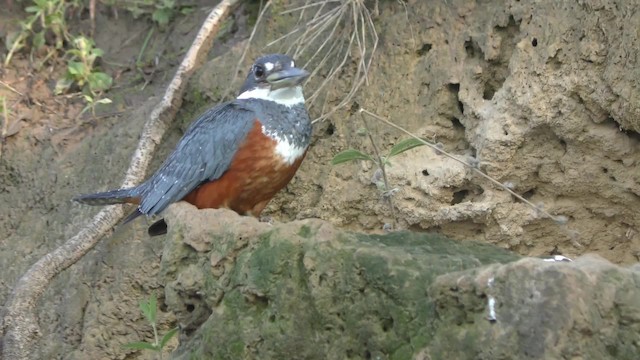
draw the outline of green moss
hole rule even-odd
[[[303,238],[307,239],[311,237],[312,233],[310,226],[306,225],[303,225],[300,229],[298,233],[298,235],[302,237]]]
[[[434,299],[428,296],[427,290],[437,276],[453,270],[457,271],[492,262],[518,258],[494,247],[486,247],[470,242],[457,242],[433,235],[404,232],[384,235],[342,234],[336,239],[315,239],[313,228],[302,224],[295,235],[285,235],[276,229],[262,234],[238,251],[237,235],[229,234],[210,242],[212,250],[223,255],[234,252],[233,266],[219,278],[206,274],[203,289],[211,299],[219,296],[221,300],[210,318],[196,333],[203,335],[200,341],[192,340],[183,345],[201,347],[203,357],[224,358],[239,358],[254,356],[269,359],[289,358],[294,354],[299,358],[315,359],[378,356],[396,359],[410,359],[431,342],[434,334],[433,327],[436,320]],[[202,261],[202,271],[210,271],[209,254],[197,253],[207,261]]]

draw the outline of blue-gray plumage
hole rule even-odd
[[[202,115],[187,131],[173,152],[157,172],[147,181],[140,186],[140,212],[149,215],[157,214],[164,210],[169,204],[180,200],[200,184],[207,181],[218,179],[228,168],[235,153],[240,145],[246,138],[249,131],[253,125],[256,116],[254,112],[237,103],[228,103],[211,109]]]
[[[296,68],[292,59],[285,55],[269,55],[257,59],[250,72],[240,94],[236,100],[214,107],[203,114],[191,125],[166,161],[148,180],[136,187],[80,196],[73,200],[92,205],[123,203],[137,203],[139,209],[125,220],[129,221],[140,215],[156,215],[172,203],[183,199],[201,208],[228,207],[240,213],[258,216],[273,195],[289,182],[303,159],[310,141],[311,131],[311,122],[305,107],[300,84],[309,75],[306,71]]]

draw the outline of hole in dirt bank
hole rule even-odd
[[[479,200],[482,194],[484,194],[484,189],[478,186],[471,185],[470,184],[471,188],[459,189],[452,194],[452,199],[450,203],[451,205],[455,205],[464,202],[471,202]]]
[[[335,126],[331,123],[330,122],[325,131],[325,134],[329,136],[333,135],[335,131]]]
[[[536,189],[534,188],[531,189],[525,192],[521,195],[524,199],[529,200],[536,194]]]
[[[245,297],[248,302],[257,306],[260,308],[264,308],[268,307],[269,303],[269,298],[263,295],[251,294],[250,295]]]
[[[464,130],[465,128],[465,127],[458,118],[453,117],[451,120],[452,124],[454,128],[455,129],[460,130]]]
[[[394,322],[393,318],[387,318],[382,320],[382,328],[383,332],[387,332],[394,328]]]
[[[500,45],[499,55],[490,61],[487,68],[483,93],[483,99],[488,100],[492,100],[496,92],[501,89],[509,74],[508,66],[514,50],[517,44],[518,38],[517,38],[520,33],[520,22],[515,20],[514,16],[510,16],[506,26],[498,26],[494,27],[494,33],[501,38]]]
[[[492,86],[489,86],[489,84],[486,84],[483,93],[483,99],[487,100],[491,100],[495,94],[496,90],[497,91],[496,87]]]
[[[470,58],[474,58],[483,59],[484,55],[481,49],[477,43],[477,42],[472,39],[464,41],[464,47],[466,55]]]
[[[538,43],[538,42],[537,38],[533,38],[531,43],[533,47],[537,47]]]
[[[605,122],[610,124],[616,127],[619,131],[623,133],[630,138],[638,142],[640,142],[640,133],[636,132],[637,131],[630,130],[623,128],[619,122],[612,117],[610,115]]]
[[[423,44],[421,48],[416,51],[417,55],[419,56],[423,56],[427,54],[432,48],[432,44],[426,43],[424,44]]]
[[[326,283],[327,279],[327,275],[325,274],[321,274],[319,277],[318,286],[321,287]]]
[[[466,199],[469,194],[469,190],[463,189],[465,190],[460,190],[453,193],[453,197],[451,203],[449,204],[454,205],[461,203]]]
[[[464,105],[460,100],[459,96],[460,88],[460,84],[458,83],[451,83],[447,85],[447,89],[454,97],[453,99],[456,103],[457,110],[459,111],[459,114],[455,114],[455,112],[451,115],[460,116],[464,114]]]
[[[430,175],[427,169],[425,169],[421,171],[422,175],[427,176],[429,176]]]
[[[561,50],[558,50],[555,55],[547,59],[546,63],[551,69],[556,71],[560,69],[561,68],[563,63],[562,62],[559,57],[561,56],[562,52]]]
[[[564,139],[560,139],[559,141],[560,145],[563,147],[565,154],[567,150],[567,143]]]
[[[187,312],[193,312],[195,309],[195,305],[193,304],[186,304],[186,307],[185,308]]]

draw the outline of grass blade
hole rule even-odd
[[[159,348],[162,349],[171,338],[176,335],[179,329],[179,328],[176,327],[167,332],[162,338],[159,345]]]
[[[357,150],[353,149],[349,149],[336,154],[332,160],[332,164],[335,165],[350,161],[359,160],[365,160],[375,162],[372,157]]]
[[[423,141],[418,140],[414,138],[408,138],[394,145],[390,152],[388,156],[388,158],[390,158],[404,152],[416,147],[423,146],[425,145]]]

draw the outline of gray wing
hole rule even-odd
[[[162,211],[170,204],[180,200],[205,181],[213,180],[219,178],[229,167],[233,157],[251,129],[256,119],[255,113],[235,102],[220,105],[209,110],[200,116],[188,129],[173,152],[154,175],[141,186],[139,211],[147,215],[154,215]]]

